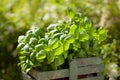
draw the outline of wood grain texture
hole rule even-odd
[[[34,70],[32,71],[33,73],[28,73],[33,76],[33,77],[36,78],[37,80],[50,80],[50,79],[56,79],[56,78],[64,78],[64,77],[69,77],[69,70],[68,69],[56,70],[55,71],[38,72],[38,71],[35,71]],[[34,73],[34,72],[36,72]],[[35,74],[35,73],[37,73]]]
[[[88,66],[97,64],[101,64],[101,59],[98,57],[89,57],[91,58],[86,58],[74,59],[73,62],[74,60],[77,61],[78,67],[83,66]]]
[[[27,73],[23,72],[22,71],[22,76],[23,80],[33,80]]]
[[[91,57],[93,58],[88,58],[74,59],[74,60],[70,62],[69,67],[69,69],[64,69],[52,71],[47,71],[41,72],[33,70],[32,70],[27,74],[29,74],[35,78],[37,80],[47,80],[56,79],[60,78],[69,77],[69,80],[104,80],[103,76],[100,74],[102,73],[104,69],[104,65],[101,63],[101,59],[98,57]],[[83,79],[77,79],[78,77],[78,75],[83,75],[90,74],[92,73],[96,73],[99,75],[92,77],[94,76],[90,77],[87,77]],[[28,80],[32,80],[30,79],[25,79]]]
[[[78,68],[78,73],[77,71],[78,75],[81,75],[93,73],[99,73],[103,72],[104,69],[103,64],[96,64],[98,65],[94,65],[81,67]]]
[[[70,74],[69,72],[70,76],[69,74],[69,80],[77,80],[78,72],[78,70],[77,61],[75,60],[71,62],[70,65]]]
[[[104,77],[102,76],[98,76],[96,77],[92,77],[81,79],[77,79],[80,80],[104,80]]]

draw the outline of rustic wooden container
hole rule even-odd
[[[25,73],[23,71],[23,79],[26,80],[104,80],[104,78],[102,74],[103,72],[104,67],[102,63],[101,64],[101,59],[98,57],[94,57],[90,58],[85,58],[75,59],[72,61],[71,62],[69,65],[69,69],[64,69],[52,71],[39,72],[34,70],[29,71],[31,72]]]

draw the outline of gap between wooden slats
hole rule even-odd
[[[90,77],[82,79],[77,79],[80,80],[104,80],[104,77],[102,76],[99,76],[95,77]]]

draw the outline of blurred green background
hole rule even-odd
[[[106,41],[102,44],[105,44],[100,48],[102,49],[100,55],[102,59],[105,66],[105,70],[104,74],[105,76],[105,80],[120,80],[120,0],[0,0],[0,80],[22,80],[20,67],[17,65],[19,61],[17,51],[16,53],[17,40],[19,35],[25,34],[25,32],[29,29],[34,26],[36,26],[40,27],[45,31],[47,26],[52,23],[54,23],[59,19],[67,18],[65,16],[67,15],[66,12],[68,8],[72,8],[74,12],[80,12],[85,15],[92,20],[94,25],[96,28],[102,26],[106,29],[108,33],[108,37]]]

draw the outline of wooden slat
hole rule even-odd
[[[85,66],[97,64],[101,64],[101,59],[98,57],[93,57],[89,58],[85,58],[75,59],[72,61],[76,60],[79,67],[80,66]]]
[[[70,75],[69,79],[72,80],[77,80],[78,73],[76,72],[78,72],[77,61],[76,62],[75,60],[71,62],[70,65],[70,73],[69,77]]]
[[[67,69],[63,69],[61,70],[50,71],[44,72],[38,72],[33,70],[32,73],[33,74],[28,73],[34,77],[35,78],[39,80],[46,80],[58,78],[69,77],[69,70]],[[73,70],[71,71],[70,69],[70,77],[73,78],[69,80],[74,80],[76,79],[72,79],[76,77],[77,78],[76,74],[77,75],[81,75],[93,73],[99,73],[103,72],[103,64],[97,64],[99,65],[95,65],[89,66],[79,67],[77,71],[77,68],[73,68],[72,66]],[[72,65],[72,64],[70,65],[74,66],[77,64]]]
[[[32,79],[27,73],[23,72],[22,71],[22,76],[23,80],[32,80]]]
[[[103,76],[100,76],[96,77],[92,77],[81,79],[77,79],[80,80],[104,80],[104,77]]]
[[[69,77],[69,70],[67,69],[63,69],[61,70],[50,71],[42,72],[38,72],[37,70],[35,74],[34,72],[36,71],[31,71],[34,73],[30,74],[32,73],[28,73],[33,76],[35,79],[40,80],[47,80],[59,78]]]
[[[40,72],[33,70],[32,70],[28,73],[33,76],[36,80],[46,80],[55,79],[59,78],[70,77],[70,80],[77,80],[77,75],[81,75],[93,73],[98,73],[99,75],[102,71],[103,72],[104,67],[102,63],[101,65],[101,59],[98,57],[93,57],[95,58],[91,57],[93,58],[85,58],[79,59],[75,59],[72,61],[71,62],[69,67],[71,68],[69,69],[65,69],[52,71]],[[82,80],[94,80],[98,79],[96,80],[102,80],[98,78],[100,77],[93,77],[95,78],[91,78],[87,79],[88,78],[84,79],[79,79]]]
[[[88,66],[80,67],[78,68],[78,72],[76,72],[80,75],[88,74],[93,73],[99,73],[103,72],[103,68],[104,70],[103,65],[104,64],[99,64],[97,65]]]
[[[37,75],[37,71],[33,69],[29,71],[28,74],[34,77],[34,79]]]

